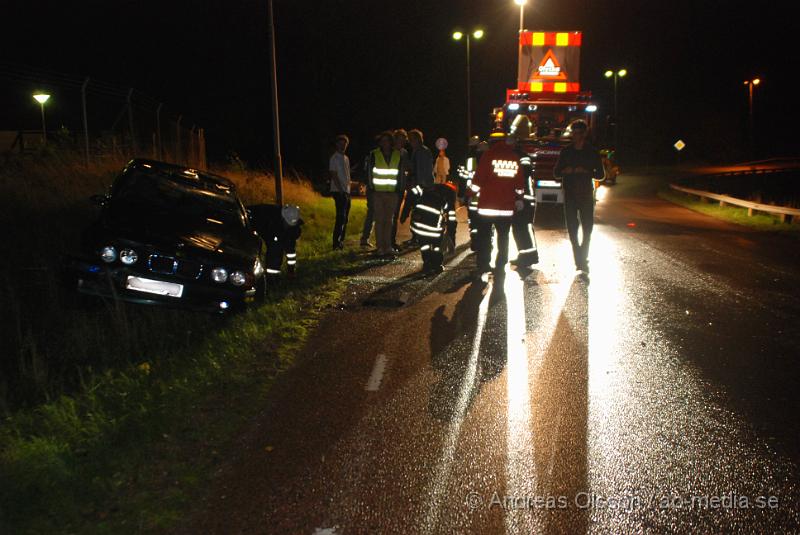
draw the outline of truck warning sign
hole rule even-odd
[[[576,31],[566,32],[533,32],[521,32],[520,37],[518,84],[518,89],[522,91],[541,92],[571,93],[580,91],[579,76],[580,60],[581,32]]]

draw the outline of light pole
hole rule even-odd
[[[276,202],[279,206],[283,206],[283,196],[282,185],[283,175],[280,132],[279,104],[277,78],[277,69],[276,46],[273,1],[269,0],[268,5],[270,44],[271,85],[272,99],[273,125],[273,143],[275,163],[274,167],[275,189]]]
[[[604,74],[606,78],[613,78],[614,98],[613,115],[614,113],[614,149],[618,151],[618,122],[619,124],[618,115],[618,82],[619,78],[623,78],[628,74],[627,70],[623,68],[616,71],[610,70],[606,70]]]
[[[467,140],[469,141],[471,134],[472,125],[471,124],[471,101],[470,62],[470,35],[475,39],[480,40],[484,35],[484,31],[480,29],[475,29],[471,34],[458,31],[453,32],[452,37],[455,41],[460,41],[466,37],[466,86],[467,108]]]
[[[33,95],[33,98],[40,104],[42,121],[43,139],[43,144],[47,145],[47,138],[44,105],[49,100],[50,96],[49,94],[38,93]]]
[[[524,30],[524,6],[526,5],[527,1],[528,0],[514,0],[514,3],[520,6],[520,16],[519,33],[521,34]]]
[[[748,86],[748,92],[749,114],[748,118],[749,128],[749,141],[751,157],[754,157],[755,153],[754,126],[754,113],[753,109],[754,91],[754,87],[759,85],[761,82],[760,78],[756,78],[744,81],[744,85]]]

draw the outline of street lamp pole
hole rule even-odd
[[[471,136],[472,129],[471,122],[471,79],[470,72],[471,74],[470,59],[470,35],[467,33],[466,40],[466,83],[467,111],[467,125],[468,143]]]
[[[760,85],[761,81],[759,77],[754,79],[745,81],[744,84],[748,86],[748,99],[749,109],[748,118],[749,140],[751,158],[755,156],[754,122],[754,108],[753,104],[754,98],[754,86]]]
[[[466,38],[466,89],[467,111],[467,131],[468,137],[467,141],[469,142],[472,130],[471,115],[471,58],[470,60],[471,37],[480,40],[484,34],[483,30],[477,29],[470,33],[472,34],[459,31],[453,32],[452,36],[454,40],[459,41],[463,38]]]
[[[38,94],[34,94],[33,97],[40,105],[41,111],[42,124],[43,140],[43,144],[47,145],[47,137],[46,126],[44,104],[49,100],[50,96],[49,94],[44,94],[40,93]]]
[[[609,70],[605,71],[604,76],[607,78],[613,78],[613,92],[614,104],[613,108],[614,124],[614,146],[615,150],[619,150],[618,143],[618,126],[619,122],[618,115],[618,82],[619,78],[624,78],[627,74],[627,70],[623,68],[616,71]]]
[[[527,0],[514,0],[514,1],[520,8],[520,14],[519,33],[521,34],[524,30],[524,7],[527,2]]]

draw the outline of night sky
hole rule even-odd
[[[372,136],[384,128],[422,128],[430,147],[438,136],[450,138],[457,155],[466,136],[465,46],[449,37],[455,28],[483,27],[487,36],[472,46],[473,120],[477,134],[487,135],[491,108],[502,104],[506,88],[515,85],[518,8],[511,0],[378,1],[353,0],[343,2],[275,0],[284,158],[286,165],[314,174],[325,164],[332,136],[344,131],[354,138],[350,153],[359,158],[372,146]],[[626,155],[631,162],[654,164],[672,159],[671,145],[679,136],[688,143],[687,156],[713,161],[742,159],[746,154],[747,95],[743,79],[759,75],[764,81],[755,94],[760,156],[796,153],[797,106],[791,97],[792,55],[798,46],[783,44],[796,33],[796,19],[774,2],[700,1],[529,0],[524,23],[527,29],[584,31],[581,78],[583,88],[592,90],[604,115],[612,106],[611,83],[602,76],[607,67],[626,67],[631,74],[620,83],[620,111]],[[133,87],[165,105],[165,114],[183,113],[186,121],[205,127],[210,159],[223,160],[228,150],[236,150],[252,165],[269,165],[272,144],[266,1],[182,0],[95,1],[74,2],[3,1],[2,40],[0,130],[38,129],[38,110],[29,95],[38,81],[16,74],[22,66],[79,77],[87,75],[120,88]],[[50,120],[78,131],[74,94],[58,103],[58,87],[39,82],[54,92]],[[120,103],[110,103],[105,117],[92,120],[106,127],[114,121]]]

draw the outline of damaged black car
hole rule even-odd
[[[100,206],[100,217],[83,233],[81,251],[66,260],[68,279],[81,293],[138,303],[167,305],[216,312],[236,310],[263,296],[266,290],[265,271],[266,245],[255,231],[233,183],[224,177],[186,167],[136,158],[130,162],[115,180],[107,194],[91,198]]]

